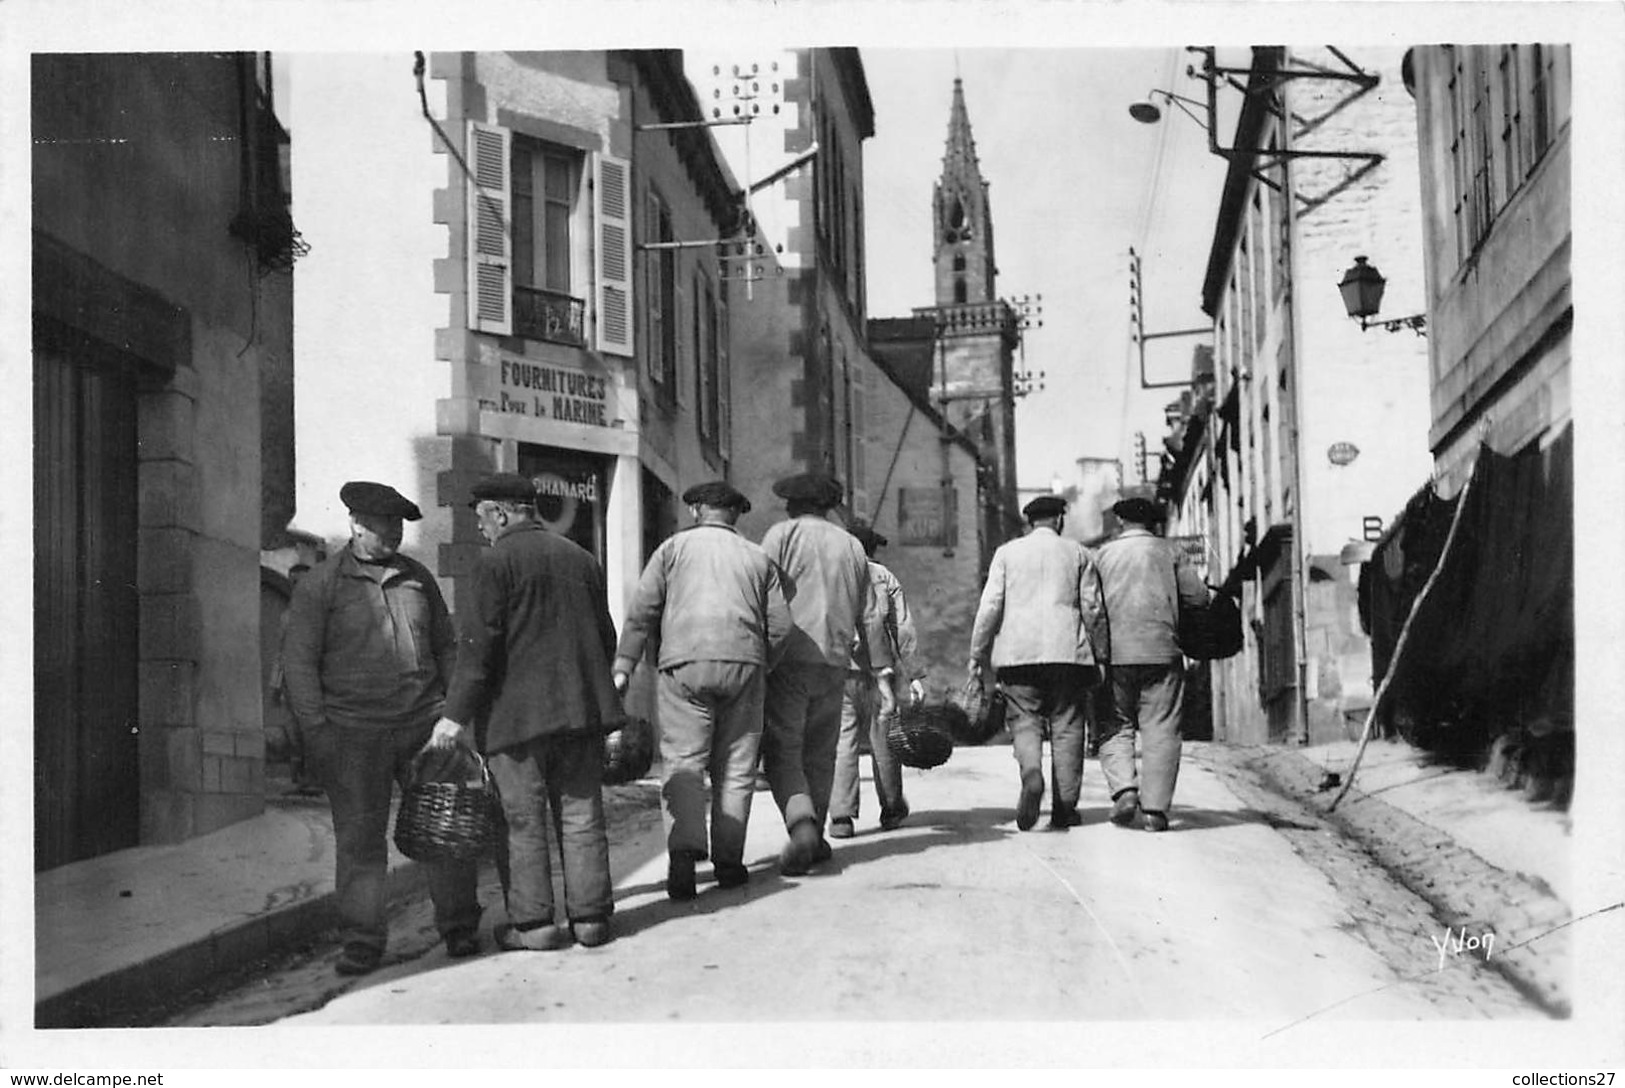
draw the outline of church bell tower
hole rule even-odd
[[[984,538],[995,543],[1019,532],[1014,433],[1013,355],[1021,334],[1015,312],[995,294],[996,266],[988,184],[980,170],[960,79],[955,78],[942,175],[935,185],[933,214],[936,303],[928,310],[934,325],[932,394],[947,421],[976,444],[984,466],[981,505],[985,516]]]

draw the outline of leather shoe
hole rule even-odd
[[[833,855],[833,851],[827,839],[820,837],[814,851],[812,860],[815,865],[832,859]]]
[[[1165,812],[1150,810],[1142,810],[1144,821],[1144,829],[1153,832],[1167,831],[1169,824],[1168,818]]]
[[[1125,827],[1131,827],[1139,814],[1139,795],[1137,789],[1129,788],[1119,793],[1114,800],[1114,805],[1110,820],[1115,825]]]
[[[696,895],[695,859],[687,852],[680,851],[670,854],[666,884],[666,891],[668,898],[674,901],[684,901],[693,899]]]
[[[498,926],[492,933],[499,947],[508,951],[549,951],[567,948],[574,940],[569,928],[548,923],[532,929],[522,930],[510,925]]]
[[[363,975],[371,972],[379,967],[382,957],[382,948],[365,945],[346,945],[335,965],[335,970],[339,975],[354,976]]]
[[[733,888],[742,886],[749,881],[749,870],[744,864],[720,862],[715,865],[716,884],[721,888]]]
[[[571,930],[576,941],[584,947],[595,947],[603,945],[614,938],[609,918],[601,916],[579,919],[571,923]]]
[[[1029,773],[1023,777],[1022,789],[1018,801],[1016,816],[1016,823],[1018,830],[1025,831],[1031,829],[1037,822],[1039,806],[1043,791],[1043,780],[1041,774],[1035,771]]]
[[[1075,808],[1068,808],[1053,810],[1048,826],[1053,830],[1063,830],[1082,824],[1082,818]]]
[[[444,940],[447,955],[451,958],[464,958],[478,954],[481,948],[477,935],[472,931],[458,931],[447,934]]]
[[[790,840],[782,850],[780,860],[780,870],[783,875],[792,876],[805,875],[817,859],[816,855],[821,844],[826,845],[812,819],[801,819],[790,830]]]
[[[835,839],[848,839],[853,837],[855,833],[854,822],[851,818],[839,817],[831,820],[829,832],[829,837]]]
[[[905,803],[898,809],[882,813],[880,819],[880,827],[882,831],[888,831],[896,829],[908,817],[910,810]]]

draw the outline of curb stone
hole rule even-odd
[[[1432,905],[1443,923],[1472,935],[1492,933],[1496,942],[1487,962],[1540,1007],[1557,1017],[1570,1017],[1572,948],[1567,925],[1573,912],[1539,880],[1499,869],[1434,827],[1377,798],[1352,790],[1335,812],[1328,809],[1335,794],[1318,789],[1323,769],[1302,754],[1291,750],[1259,750],[1242,760],[1279,791],[1303,803],[1359,844],[1392,876]]]

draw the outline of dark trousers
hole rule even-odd
[[[432,725],[373,728],[327,725],[308,735],[331,807],[336,847],[336,895],[346,944],[384,949],[387,938],[386,900],[387,842],[393,786],[407,783],[413,759],[430,736]],[[481,910],[476,897],[477,864],[471,861],[426,864],[437,931],[443,936],[459,931],[472,932],[478,925]]]
[[[787,829],[806,818],[814,821],[822,834],[832,791],[843,696],[847,670],[840,666],[800,662],[781,664],[769,674],[762,750],[763,768]]]
[[[1032,772],[1042,776],[1042,745],[1047,736],[1050,742],[1052,813],[1075,809],[1081,793],[1084,763],[1086,707],[1089,691],[1098,681],[1098,670],[1092,666],[1052,663],[1001,667],[996,674],[1007,700],[1007,724],[1011,737],[1014,756],[1023,780]]]
[[[1113,796],[1127,789],[1139,789],[1141,808],[1165,812],[1170,805],[1180,765],[1181,745],[1179,726],[1183,696],[1184,672],[1183,661],[1166,664],[1128,664],[1111,666],[1102,724],[1102,739],[1099,750],[1100,763]],[[1138,774],[1135,762],[1137,734],[1140,759]]]
[[[523,929],[555,922],[554,890],[548,840],[550,822],[556,837],[563,869],[566,917],[571,922],[611,915],[613,902],[602,791],[603,736],[595,732],[574,732],[542,736],[490,753],[487,761],[501,797],[508,833],[499,845],[497,860],[510,924]]]

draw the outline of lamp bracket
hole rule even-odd
[[[1372,328],[1380,328],[1388,332],[1396,332],[1408,327],[1420,337],[1426,338],[1426,314],[1417,314],[1404,317],[1381,321],[1370,321],[1365,318],[1361,318],[1361,330],[1365,331]]]
[[[1145,333],[1143,320],[1144,304],[1140,257],[1132,247],[1129,251],[1130,264],[1131,312],[1131,340],[1135,343],[1138,355],[1140,371],[1139,377],[1141,389],[1176,388],[1188,388],[1192,383],[1191,379],[1155,382],[1148,381],[1146,375],[1145,342],[1154,339],[1194,336],[1212,336],[1212,326],[1149,333]]]
[[[1187,51],[1203,55],[1202,67],[1187,66],[1187,76],[1202,80],[1206,86],[1205,118],[1197,118],[1207,131],[1210,152],[1229,161],[1241,161],[1256,180],[1279,193],[1283,185],[1268,174],[1295,159],[1343,159],[1357,164],[1339,181],[1318,194],[1295,192],[1301,211],[1311,211],[1353,185],[1384,161],[1383,153],[1357,150],[1303,150],[1220,145],[1218,137],[1218,91],[1221,83],[1248,96],[1268,95],[1272,111],[1294,126],[1289,132],[1293,142],[1317,130],[1379,84],[1381,77],[1362,68],[1336,47],[1326,46],[1343,67],[1335,68],[1296,58],[1277,68],[1262,72],[1252,65],[1244,68],[1218,65],[1215,46],[1188,46]],[[1321,80],[1350,85],[1348,91],[1312,118],[1295,113],[1286,118],[1274,96],[1281,87],[1294,80]],[[1194,100],[1162,90],[1154,91],[1195,118],[1185,104]]]

